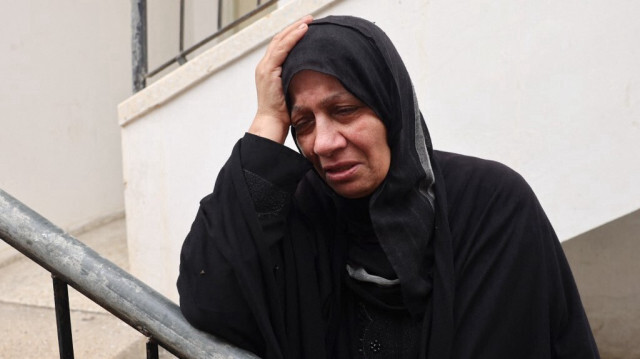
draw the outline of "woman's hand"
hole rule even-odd
[[[307,31],[308,25],[312,20],[311,16],[307,15],[286,28],[272,39],[263,58],[256,67],[255,75],[258,103],[257,113],[251,126],[247,132],[270,139],[276,142],[283,144],[286,138],[290,124],[290,117],[285,102],[285,97],[283,92],[281,75],[282,71],[282,65],[291,50]]]

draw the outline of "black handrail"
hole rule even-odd
[[[68,298],[66,302],[66,315],[63,308],[58,308],[58,300],[67,296],[65,282],[137,330],[175,355],[182,358],[209,358],[213,357],[236,358],[257,358],[253,354],[235,347],[192,327],[183,317],[177,305],[71,236],[5,192],[0,189],[0,238],[50,272],[54,277],[54,285],[56,296],[56,316],[63,326],[58,326],[59,333],[68,333],[68,337],[59,337],[60,351],[61,358],[73,358],[70,328],[68,310]]]

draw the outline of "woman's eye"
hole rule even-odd
[[[336,109],[336,114],[339,115],[345,116],[346,115],[350,115],[357,111],[358,107],[356,106],[343,106]]]
[[[312,126],[313,120],[309,118],[302,118],[295,121],[292,126],[298,134],[303,133],[309,130]]]

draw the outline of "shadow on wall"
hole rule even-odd
[[[579,289],[583,303],[603,359],[640,358],[640,255],[640,209],[563,243],[564,250],[569,261]]]

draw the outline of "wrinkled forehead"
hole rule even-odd
[[[393,79],[379,50],[369,38],[354,28],[333,23],[322,22],[311,24],[306,34],[292,50],[283,65],[283,89],[287,97],[287,104],[291,110],[291,100],[289,94],[289,87],[294,76],[302,70],[311,70],[323,73],[337,78],[347,91],[351,93],[372,109],[383,121],[388,128],[389,122],[394,115],[391,104],[394,102]]]
[[[304,100],[311,97],[318,101],[321,104],[331,103],[334,101],[346,100],[357,97],[344,87],[344,85],[334,76],[312,70],[305,69],[298,72],[294,75],[289,84],[288,90],[288,94],[291,104],[290,112],[293,112],[301,106],[300,102],[305,102]]]

